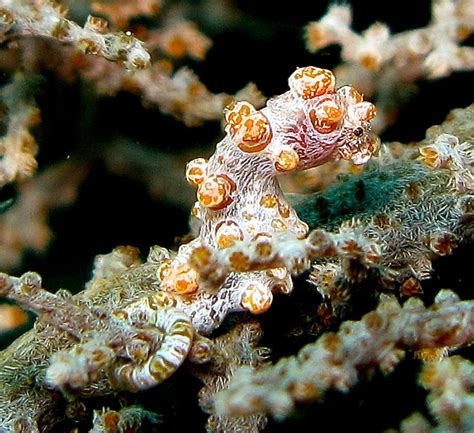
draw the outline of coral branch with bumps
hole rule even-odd
[[[403,359],[405,349],[435,348],[448,346],[455,347],[468,343],[474,339],[474,301],[461,301],[455,293],[447,290],[442,290],[438,294],[432,307],[426,309],[421,300],[412,297],[401,307],[394,298],[384,297],[376,310],[366,314],[361,321],[354,322],[350,321],[345,322],[337,333],[326,333],[314,343],[307,345],[294,357],[281,359],[276,365],[262,368],[256,371],[246,367],[237,372],[227,389],[216,396],[216,413],[223,415],[241,416],[258,413],[268,413],[278,417],[283,417],[291,413],[296,403],[313,401],[322,398],[328,389],[333,388],[345,392],[356,383],[359,373],[377,365],[386,375]]]
[[[0,34],[28,34],[55,38],[62,42],[73,44],[79,50],[88,54],[99,55],[111,61],[122,62],[130,69],[142,69],[150,66],[150,55],[146,50],[141,42],[129,33],[117,32],[113,33],[108,30],[106,21],[101,18],[89,16],[83,28],[66,17],[67,9],[48,0],[29,1],[25,0],[1,0],[0,5]]]
[[[353,84],[366,95],[374,100],[380,113],[373,126],[378,132],[394,122],[399,105],[408,99],[416,88],[415,83],[424,78],[436,78],[445,77],[456,71],[474,70],[474,48],[468,44],[462,44],[474,31],[474,10],[471,0],[432,0],[432,17],[428,26],[392,34],[388,25],[377,21],[360,34],[352,28],[353,13],[350,4],[334,4],[329,7],[327,13],[317,21],[310,22],[305,29],[306,46],[310,52],[315,52],[331,44],[341,45],[341,55],[343,63],[337,67],[335,72],[341,81]]]

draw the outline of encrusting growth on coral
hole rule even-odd
[[[307,402],[317,400],[323,397],[326,391],[332,388],[345,392],[356,383],[360,373],[377,366],[386,374],[393,370],[403,357],[406,349],[432,348],[448,346],[455,347],[468,343],[474,338],[474,303],[470,301],[461,301],[453,291],[443,290],[438,293],[434,305],[426,309],[419,299],[411,298],[401,307],[395,299],[384,296],[376,310],[366,314],[360,321],[354,322],[350,321],[344,322],[337,333],[326,333],[314,343],[307,345],[294,357],[281,359],[277,364],[257,370],[243,368],[235,374],[228,388],[216,397],[216,410],[218,414],[240,416],[263,412],[278,417],[283,417],[289,415],[297,402]]]

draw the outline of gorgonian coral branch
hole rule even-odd
[[[259,369],[244,368],[235,375],[227,390],[221,392],[216,398],[216,410],[218,414],[239,416],[263,412],[282,417],[290,414],[296,402],[306,402],[318,400],[323,397],[326,391],[332,388],[342,391],[346,391],[355,384],[360,373],[377,366],[385,373],[391,372],[403,357],[406,349],[414,350],[449,346],[455,347],[469,343],[474,339],[474,301],[460,301],[455,293],[444,289],[438,293],[432,306],[426,309],[420,300],[412,298],[401,308],[396,300],[384,296],[377,309],[367,314],[359,322],[345,321],[338,332],[325,334],[314,343],[307,345],[294,357],[281,359],[276,365]]]
[[[352,11],[350,5],[332,5],[324,16],[318,21],[312,22],[307,26],[305,35],[308,49],[313,52],[331,44],[336,43],[342,45],[342,57],[345,61],[355,63],[369,70],[378,70],[389,63],[398,69],[417,64],[421,75],[425,69],[431,77],[439,77],[447,75],[454,70],[466,69],[474,66],[474,55],[470,46],[462,47],[458,45],[474,31],[473,18],[474,13],[469,0],[434,0],[432,7],[432,19],[428,27],[405,31],[392,36],[387,25],[376,22],[360,35],[351,29],[352,17]]]
[[[3,34],[23,35],[27,34],[32,35],[51,37],[60,41],[73,44],[77,49],[88,54],[100,55],[111,61],[124,63],[127,68],[134,69],[142,69],[150,66],[150,56],[143,46],[142,42],[135,38],[129,33],[117,32],[113,33],[108,31],[106,21],[100,18],[89,16],[83,28],[66,17],[66,9],[48,0],[1,0],[0,5],[0,17],[2,21],[1,30]]]
[[[436,138],[434,143],[424,146],[420,149],[421,159],[425,165],[432,169],[447,168],[451,174],[450,185],[454,190],[461,193],[470,190],[474,190],[474,144],[469,142],[460,143],[458,137],[448,134],[442,134]]]
[[[474,366],[472,362],[459,356],[453,356],[448,358],[437,361],[425,363],[419,376],[419,383],[429,391],[427,398],[427,405],[435,420],[435,427],[420,413],[416,412],[401,422],[400,433],[452,433],[473,431],[474,427],[473,383],[474,371]]]
[[[353,84],[368,97],[374,99],[379,111],[379,115],[373,127],[379,131],[388,124],[393,123],[398,105],[410,97],[416,81],[426,77],[435,78],[447,76],[454,71],[474,69],[474,47],[460,44],[474,32],[474,12],[471,0],[432,0],[432,20],[426,27],[393,34],[385,23],[375,23],[360,34],[352,29],[352,11],[349,5],[336,4],[331,6],[326,14],[319,20],[308,24],[305,34],[307,47],[311,53],[332,44],[339,44],[342,49],[341,55],[343,62],[335,71],[342,82]]]
[[[0,154],[2,158],[0,161],[0,187],[16,179],[22,180],[30,177],[35,173],[37,166],[37,162],[35,158],[38,149],[36,141],[29,129],[39,123],[40,118],[40,114],[33,97],[34,90],[34,78],[28,78],[19,73],[14,76],[13,81],[1,89],[1,98],[7,110],[8,116],[8,121],[5,134],[0,140]]]
[[[190,257],[190,265],[199,273],[201,286],[207,289],[218,289],[230,273],[263,271],[272,276],[281,280],[280,292],[287,293],[291,288],[285,285],[285,280],[288,275],[296,275],[310,268],[311,264],[316,258],[327,257],[338,257],[344,259],[356,259],[365,267],[376,266],[380,259],[380,250],[377,244],[364,237],[360,227],[352,228],[343,225],[338,233],[330,233],[323,230],[315,230],[309,233],[307,238],[299,239],[294,236],[286,234],[276,235],[270,238],[265,236],[253,241],[235,241],[233,245],[223,249],[211,248],[204,246],[194,249]]]
[[[102,393],[112,390],[125,389],[135,391],[148,388],[166,379],[185,359],[192,343],[194,330],[186,314],[167,305],[160,295],[142,298],[109,315],[99,307],[85,305],[69,296],[54,294],[41,288],[41,278],[37,273],[29,272],[18,278],[0,275],[0,295],[14,300],[25,307],[41,315],[42,321],[51,324],[80,342],[69,349],[54,353],[45,375],[45,383],[52,387],[63,387],[68,386],[74,389],[82,389],[99,380],[104,373],[108,381],[103,386]],[[97,393],[99,387],[95,386],[91,393]]]

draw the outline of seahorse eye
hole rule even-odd
[[[364,131],[362,127],[357,127],[353,129],[353,134],[358,137],[360,137],[363,133]]]

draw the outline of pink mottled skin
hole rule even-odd
[[[161,289],[189,299],[199,299],[212,306],[212,323],[197,309],[189,314],[198,331],[208,332],[218,325],[228,311],[248,310],[257,314],[266,311],[271,305],[273,291],[291,292],[292,286],[291,276],[283,271],[276,277],[262,271],[232,273],[214,293],[209,293],[201,287],[198,274],[189,264],[189,256],[199,247],[224,249],[238,242],[285,236],[301,239],[307,235],[308,228],[286,201],[277,178],[280,175],[317,166],[331,160],[350,159],[356,164],[364,164],[377,149],[378,141],[370,130],[370,121],[375,115],[375,107],[364,100],[356,90],[348,86],[335,90],[335,77],[330,71],[310,66],[297,69],[289,79],[290,91],[269,100],[267,106],[258,111],[247,102],[237,102],[226,110],[226,136],[217,144],[215,152],[208,161],[200,158],[189,163],[187,169],[187,179],[197,190],[197,201],[192,214],[200,220],[199,236],[189,244],[182,246],[163,279]],[[245,269],[245,257],[235,256],[236,266]]]

